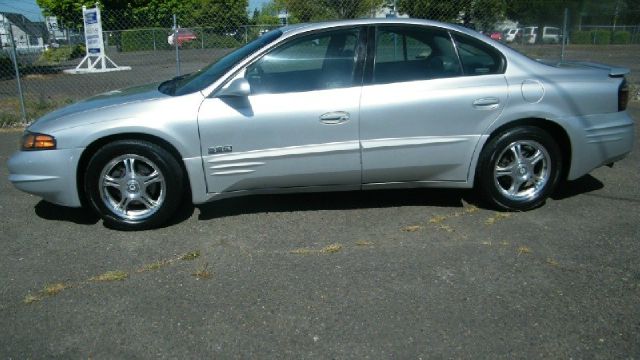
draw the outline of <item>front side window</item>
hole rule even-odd
[[[335,30],[309,35],[295,39],[275,49],[247,68],[245,76],[250,84],[252,94],[301,92],[348,87],[354,85],[354,75],[359,29],[352,29]]]
[[[455,34],[454,37],[458,49],[458,53],[464,70],[464,75],[479,75],[496,74],[504,72],[504,60],[501,54],[490,46],[476,39],[460,34]]]
[[[182,75],[161,83],[157,89],[164,94],[175,96],[189,94],[197,91],[201,91],[225,74],[235,65],[255,52],[276,40],[283,34],[280,30],[274,30],[237,49],[206,67],[194,73]]]
[[[377,29],[376,36],[376,46],[373,76],[373,82],[379,84],[432,79],[457,76],[461,75],[460,65],[448,33],[443,30],[421,27],[399,26],[382,26]]]

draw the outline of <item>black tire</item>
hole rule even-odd
[[[542,205],[558,184],[563,165],[561,151],[555,139],[545,131],[537,127],[531,126],[521,126],[506,130],[494,137],[485,145],[479,158],[476,176],[476,187],[487,203],[491,206],[502,210],[523,211],[535,208]],[[534,162],[538,157],[542,158]]]
[[[142,140],[118,140],[103,146],[91,157],[84,175],[84,190],[89,203],[103,219],[106,226],[120,230],[143,230],[161,226],[175,211],[181,202],[183,191],[183,172],[176,158],[161,146]]]

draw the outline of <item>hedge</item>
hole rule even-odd
[[[607,30],[597,30],[592,32],[593,39],[593,43],[599,45],[607,45],[611,43],[611,32]]]
[[[169,31],[166,29],[139,29],[141,30],[123,31],[120,35],[120,44],[119,49],[124,52],[135,51],[143,51],[154,50],[154,39],[155,41],[155,49],[160,50],[172,49],[167,40]]]
[[[627,31],[617,31],[613,33],[612,40],[612,44],[630,44],[631,42],[631,34]]]
[[[75,45],[65,45],[58,48],[50,48],[44,51],[38,60],[36,64],[44,64],[57,63],[78,58],[83,57],[86,53],[85,46],[82,44]]]
[[[592,39],[591,32],[589,31],[575,31],[571,33],[571,37],[570,40],[572,44],[590,44],[592,43]]]

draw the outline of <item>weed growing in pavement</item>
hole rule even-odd
[[[328,254],[335,253],[340,251],[344,248],[341,244],[335,243],[336,244],[331,244],[319,249],[302,248],[290,250],[289,253],[294,254],[302,255],[313,254]]]
[[[416,232],[423,228],[422,226],[418,225],[410,225],[412,226],[407,226],[402,228],[401,231],[406,232]]]
[[[91,278],[90,277],[90,281],[102,282],[117,281],[122,281],[129,277],[129,275],[127,272],[116,270],[118,271],[109,271]]]
[[[519,248],[518,246],[516,253],[517,251],[518,256],[525,254],[530,254],[532,252],[530,248],[526,246],[520,246]]]
[[[199,257],[200,257],[200,252],[198,251],[192,251],[181,256],[180,259],[185,261],[189,261],[194,260]]]
[[[372,246],[375,244],[372,242],[363,240],[359,240],[354,243],[358,246],[364,247],[367,246]]]
[[[209,265],[210,264],[206,263],[200,267],[196,272],[192,273],[192,276],[196,277],[198,279],[208,279],[212,277],[213,275],[212,273],[208,271],[208,267]]]

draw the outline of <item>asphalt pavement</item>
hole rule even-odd
[[[160,229],[141,232],[118,232],[107,228],[89,211],[51,205],[11,187],[5,164],[0,169],[0,358],[127,358],[296,358],[416,359],[421,358],[640,358],[640,185],[640,153],[637,142],[633,153],[610,169],[605,167],[568,184],[541,208],[521,213],[500,213],[479,206],[472,191],[446,190],[409,190],[249,197],[223,200],[198,207],[184,206],[172,224]],[[17,147],[19,132],[0,132],[0,160],[3,164]],[[636,120],[640,119],[640,104],[635,102],[631,111]]]

